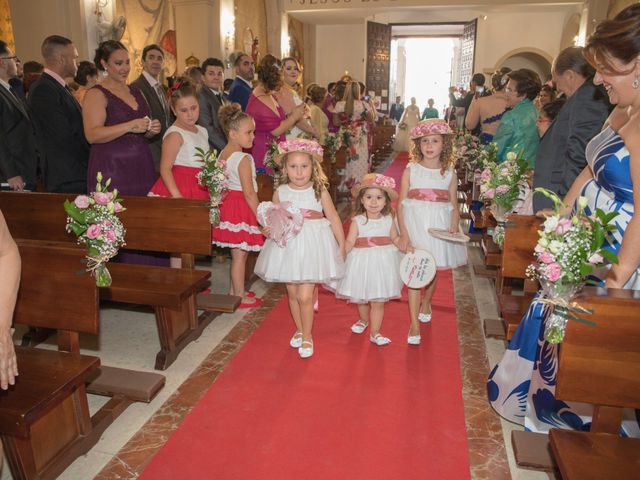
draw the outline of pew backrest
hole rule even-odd
[[[541,218],[531,215],[510,215],[506,217],[504,242],[502,248],[503,256],[501,266],[503,277],[524,279],[526,267],[534,261],[534,249],[539,238],[538,231],[543,221]]]
[[[123,204],[126,209],[119,216],[126,229],[126,248],[136,250],[207,255],[211,255],[211,228],[207,203],[205,200],[123,196]],[[76,243],[76,236],[65,231],[66,215],[63,206],[65,200],[73,201],[76,194],[0,192],[0,207],[5,217],[13,238]]]

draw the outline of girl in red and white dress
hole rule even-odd
[[[207,188],[198,184],[197,175],[202,169],[203,165],[202,160],[198,157],[196,148],[200,148],[205,151],[209,150],[207,130],[196,124],[199,114],[199,107],[194,84],[185,79],[178,79],[169,93],[171,107],[176,117],[176,121],[168,128],[163,138],[162,151],[160,166],[160,176],[149,192],[149,196],[157,196],[175,198],[209,199],[209,194]],[[173,268],[181,268],[180,256],[172,255],[170,263]]]
[[[251,155],[243,152],[243,149],[251,149],[255,134],[255,124],[253,118],[242,111],[240,104],[232,103],[221,107],[217,115],[229,141],[218,157],[226,161],[226,169],[229,182],[229,189],[220,206],[220,223],[212,231],[213,245],[230,248],[232,257],[230,273],[231,281],[230,294],[243,297],[239,308],[253,308],[261,305],[263,301],[250,292],[244,291],[245,266],[249,251],[260,251],[265,240],[256,218],[258,203],[255,163]]]

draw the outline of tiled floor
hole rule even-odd
[[[162,373],[167,376],[166,386],[150,404],[133,404],[109,427],[96,446],[86,455],[77,460],[58,478],[70,480],[135,478],[229,362],[284,293],[283,287],[256,281],[252,288],[266,301],[260,309],[240,310],[233,314],[219,316],[204,331],[201,337],[183,350],[174,364]],[[485,380],[490,367],[500,358],[504,349],[504,342],[484,339],[481,319],[496,316],[496,304],[492,284],[488,279],[474,277],[470,266],[457,269],[454,273],[456,305],[463,380],[463,392],[472,478],[497,480],[511,478],[525,480],[547,479],[546,474],[515,468],[509,439],[512,426],[502,421],[491,409],[485,396]],[[153,314],[146,310],[106,308],[101,311],[101,334],[99,338],[87,336],[82,339],[83,352],[100,356],[103,364],[152,372],[158,343]],[[199,265],[213,270],[214,293],[227,291],[229,260],[225,262]],[[90,396],[91,410],[96,411],[105,401],[104,397]],[[480,250],[472,245],[469,249],[471,263],[480,263]],[[2,473],[2,480],[12,479],[6,467]],[[345,206],[339,210],[345,213]]]

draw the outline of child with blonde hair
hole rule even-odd
[[[355,200],[355,211],[346,240],[347,259],[345,276],[335,286],[336,296],[357,304],[360,319],[351,326],[351,331],[360,335],[370,325],[370,341],[379,346],[388,345],[392,341],[381,334],[385,303],[392,299],[400,298],[402,286],[399,269],[400,258],[396,246],[399,242],[399,236],[394,217],[391,203],[397,196],[394,179],[380,174],[372,173],[364,176],[352,189],[352,194]]]
[[[457,198],[457,176],[454,168],[453,147],[453,139],[454,133],[445,121],[438,119],[431,119],[420,122],[410,130],[411,141],[410,162],[402,175],[398,209],[398,218],[401,238],[400,245],[402,250],[419,249],[429,251],[435,259],[437,268],[454,268],[467,263],[466,249],[463,245],[435,238],[428,233],[429,228],[445,229],[452,233],[458,233],[460,216]],[[436,286],[436,277],[427,287],[421,303],[421,289],[409,289],[408,295],[411,326],[409,332],[407,342],[412,345],[419,345],[421,340],[419,322],[426,323],[430,322],[432,317],[431,300]]]
[[[278,245],[273,239],[268,239],[259,255],[254,272],[265,281],[286,283],[290,309],[296,330],[290,341],[291,346],[298,349],[299,357],[308,358],[315,352],[312,337],[313,315],[313,296],[316,283],[328,283],[344,276],[345,239],[341,222],[327,189],[327,179],[321,168],[323,149],[316,141],[295,139],[278,143],[279,153],[276,161],[281,165],[279,185],[273,196],[273,203],[277,204],[287,202],[292,207],[300,210],[304,218],[300,232],[283,246]]]

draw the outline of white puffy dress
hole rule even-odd
[[[271,238],[266,241],[259,255],[254,271],[262,279],[269,282],[300,283],[328,283],[343,277],[345,265],[340,253],[338,244],[335,238],[329,221],[325,217],[318,219],[305,218],[303,226],[299,234],[288,242],[285,247],[279,247]],[[281,185],[277,189],[280,202],[288,201],[300,209],[313,210],[322,213],[322,207],[320,201],[316,199],[313,185],[303,190],[295,190],[286,185]]]
[[[449,229],[453,208],[451,202],[438,202],[406,198],[402,201],[403,211],[403,219],[413,248],[429,251],[434,257],[438,268],[454,268],[467,263],[467,256],[466,247],[460,243],[451,242],[435,238],[428,233],[428,228]],[[407,167],[410,171],[409,189],[431,189],[448,190],[452,177],[455,173],[454,169],[449,169],[442,176],[439,168],[435,169],[427,168],[417,163],[409,163]]]
[[[394,244],[361,248],[353,248],[347,256],[345,276],[335,286],[336,297],[345,299],[353,303],[383,302],[400,297],[403,284],[399,273],[400,253]],[[363,215],[357,215],[351,220],[357,223],[358,231],[358,238],[369,237],[389,237],[394,218],[390,215],[375,219],[368,219]]]

